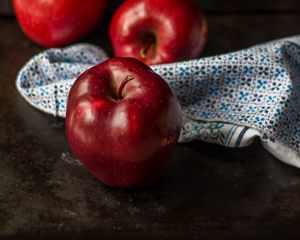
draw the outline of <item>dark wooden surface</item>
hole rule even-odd
[[[5,17],[11,16],[14,15],[13,10],[12,4],[12,0],[1,0],[0,3],[0,16]]]
[[[206,143],[198,142],[178,145],[173,155],[166,172],[160,181],[148,188],[136,190],[123,190],[106,187],[86,172],[70,152],[64,133],[64,121],[39,112],[30,107],[18,94],[14,85],[16,75],[21,66],[33,55],[43,50],[25,37],[20,30],[15,19],[5,17],[0,20],[0,239],[185,239],[300,239],[300,170],[283,164],[264,150],[258,141],[248,148],[240,149],[231,149]],[[298,1],[273,1],[209,0],[204,3],[209,25],[209,41],[205,52],[206,56],[225,52],[249,46],[256,43],[299,33],[300,14]],[[111,55],[111,49],[107,35],[108,21],[114,7],[110,6],[106,19],[96,30],[83,40],[103,46]]]

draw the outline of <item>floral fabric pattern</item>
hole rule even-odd
[[[256,136],[260,138],[264,146],[279,159],[289,164],[300,167],[300,35],[259,45],[236,52],[210,57],[182,62],[152,66],[154,70],[166,80],[180,101],[184,115],[183,124],[180,138],[180,142],[186,142],[196,140],[202,140],[220,144],[231,147],[240,147],[249,145]],[[92,66],[106,59],[107,55],[101,49],[89,44],[78,44],[62,49],[50,49],[32,58],[19,72],[16,83],[17,88],[22,96],[34,107],[45,112],[65,118],[67,96],[70,88],[78,75]]]

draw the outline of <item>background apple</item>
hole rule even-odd
[[[13,0],[16,15],[20,25],[25,34],[34,41],[39,44],[46,47],[55,47],[67,44],[76,41],[94,28],[97,24],[104,11],[107,0],[32,0]]]
[[[160,176],[173,149],[178,139],[181,127],[181,109],[177,99],[166,82],[149,67],[134,58],[112,58],[89,69],[76,80],[69,93],[66,118],[66,133],[71,148],[76,155],[94,176],[110,186],[125,187],[136,187],[150,184]]]
[[[127,56],[134,57],[148,64],[154,64],[171,62],[191,59],[199,56],[204,47],[207,37],[207,27],[205,18],[198,6],[191,0],[127,0],[120,6],[114,15],[110,27],[110,37],[114,50],[115,56]]]

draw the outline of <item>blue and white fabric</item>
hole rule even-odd
[[[177,96],[181,104],[184,115],[181,135],[179,141],[184,142],[200,140],[216,143],[230,147],[241,147],[249,145],[255,137],[260,138],[263,146],[279,159],[293,166],[300,167],[300,35],[270,42],[235,52],[222,55],[181,62],[151,66],[154,70],[166,80]],[[16,84],[17,89],[29,104],[42,111],[56,116],[65,117],[68,92],[75,80],[82,72],[108,58],[103,50],[93,45],[87,44],[78,44],[62,49],[49,49],[33,57],[20,71],[17,77]]]

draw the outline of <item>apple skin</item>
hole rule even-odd
[[[106,4],[106,0],[30,0],[13,0],[16,15],[19,23],[24,33],[35,42],[45,47],[56,47],[65,45],[74,42],[92,30],[97,24],[105,9]]]
[[[205,17],[197,5],[191,0],[127,0],[118,8],[113,17],[110,26],[110,37],[113,47],[115,56],[124,57],[134,57],[149,65],[154,64],[166,63],[192,59],[198,57],[202,51],[207,40],[207,26]]]
[[[177,142],[180,133],[182,117],[181,107],[176,97],[167,83],[148,66],[134,58],[112,58],[91,68],[79,76],[69,92],[66,117],[66,133],[70,147],[91,174],[109,186],[128,188],[140,187],[150,184],[160,177]]]

